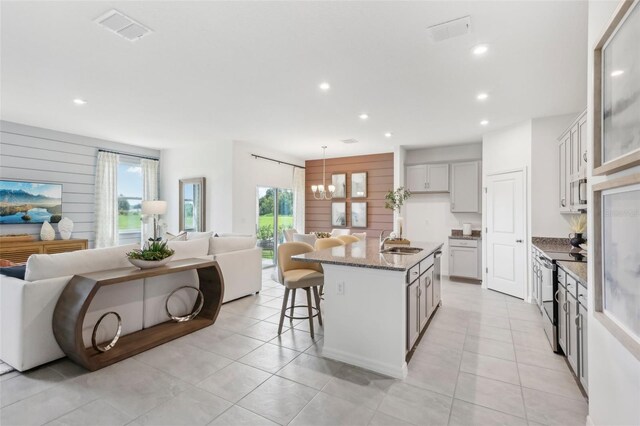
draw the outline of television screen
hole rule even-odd
[[[59,222],[62,217],[62,184],[0,180],[0,224],[17,224],[40,223],[47,221],[53,223]]]

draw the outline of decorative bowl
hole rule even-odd
[[[138,259],[134,259],[128,258],[129,262],[135,266],[141,269],[150,269],[159,267],[164,265],[171,261],[173,255],[158,261],[150,261]]]

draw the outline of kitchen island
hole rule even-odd
[[[324,333],[323,356],[351,364],[396,378],[404,378],[407,373],[407,354],[411,352],[420,334],[425,328],[430,317],[440,303],[440,282],[439,259],[443,243],[415,242],[404,254],[387,250],[381,253],[378,241],[374,239],[368,240],[294,256],[299,261],[322,263],[324,271]]]

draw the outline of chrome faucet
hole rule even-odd
[[[388,241],[392,238],[389,237],[383,238],[384,235],[386,231],[387,230],[383,230],[380,235],[379,239],[380,243],[380,248],[379,246],[380,251],[384,250],[384,247],[387,241]]]

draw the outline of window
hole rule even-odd
[[[143,184],[142,171],[140,163],[141,159],[121,156],[118,166],[117,186],[118,196],[118,227],[120,233],[138,233],[141,229],[141,206],[143,191]]]

